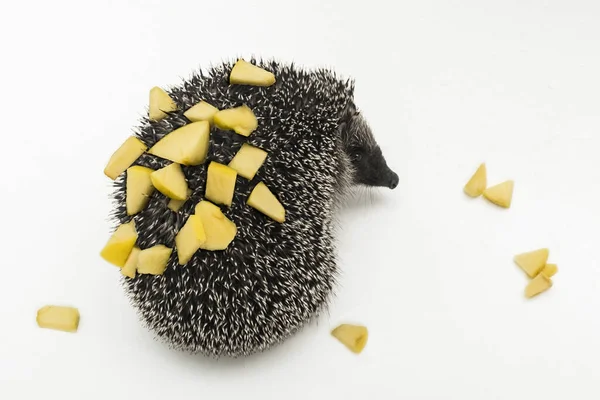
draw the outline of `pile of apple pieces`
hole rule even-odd
[[[531,279],[525,288],[525,295],[528,299],[534,297],[550,289],[553,285],[552,277],[558,272],[558,268],[556,264],[548,263],[549,253],[549,248],[543,248],[519,254],[514,257],[514,261],[525,273]]]
[[[171,132],[154,144],[150,149],[136,137],[130,137],[114,152],[104,170],[105,175],[114,181],[126,171],[126,208],[128,216],[134,216],[146,207],[152,194],[157,190],[170,199],[168,207],[176,213],[192,194],[181,166],[197,166],[205,163],[208,155],[211,125],[248,137],[258,128],[258,122],[253,112],[247,105],[221,110],[203,100],[183,113],[190,123]],[[224,215],[219,206],[232,206],[237,176],[252,180],[267,158],[267,151],[245,142],[227,166],[212,160],[208,166],[204,200],[199,202],[176,236],[175,244],[179,265],[186,265],[198,250],[215,251],[226,249],[237,235],[237,226]],[[100,253],[103,259],[120,268],[123,275],[133,278],[136,273],[159,275],[165,271],[173,249],[162,244],[143,249],[136,246],[138,235],[133,219],[118,226]],[[262,180],[253,189],[246,202],[250,206],[277,222],[285,222],[285,208]],[[275,77],[272,73],[240,59],[231,70],[229,84],[263,86],[269,86],[275,83]],[[163,89],[155,87],[150,90],[149,101],[149,120],[159,121],[178,109],[177,105]],[[157,170],[133,164],[145,153],[170,161],[169,165]]]

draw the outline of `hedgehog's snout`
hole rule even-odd
[[[394,189],[398,186],[399,182],[399,178],[397,174],[394,172],[390,170],[390,177],[388,180],[388,186],[390,189]]]

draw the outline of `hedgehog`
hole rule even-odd
[[[157,122],[144,115],[132,134],[149,147],[174,130],[190,123],[183,112],[201,101],[206,101],[221,110],[246,105],[255,113],[259,126],[247,137],[211,125],[209,152],[203,165],[182,167],[190,192],[189,198],[177,212],[168,207],[169,198],[155,190],[143,210],[131,217],[126,210],[126,172],[115,179],[112,195],[111,221],[117,226],[133,220],[138,234],[136,246],[143,249],[159,244],[174,248],[176,235],[199,202],[205,198],[207,166],[212,160],[227,165],[245,142],[263,149],[269,154],[252,180],[237,176],[232,204],[227,207],[219,206],[225,216],[235,223],[237,230],[235,238],[226,249],[218,251],[197,251],[185,265],[178,265],[176,253],[172,254],[162,275],[138,274],[132,277],[122,276],[123,290],[144,326],[172,349],[218,358],[248,356],[268,349],[282,342],[327,310],[335,291],[340,272],[335,237],[337,224],[336,216],[350,190],[355,186],[397,188],[399,176],[390,168],[367,122],[354,101],[354,79],[344,79],[331,68],[306,69],[295,64],[252,57],[248,62],[274,74],[277,80],[270,86],[231,84],[229,78],[236,59],[196,70],[180,83],[163,89],[178,107]],[[264,182],[285,208],[285,223],[274,221],[247,204],[248,197],[257,182]],[[144,152],[133,164],[157,170],[171,162]]]

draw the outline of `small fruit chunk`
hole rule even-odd
[[[229,163],[229,167],[233,168],[241,176],[251,181],[264,162],[267,156],[267,152],[257,147],[244,143],[238,152]]]
[[[486,166],[483,162],[478,168],[464,187],[464,192],[469,196],[474,198],[479,196],[483,193],[487,186],[487,175]]]
[[[141,274],[146,274],[159,275],[163,274],[167,266],[168,261],[171,255],[172,249],[161,244],[159,244],[140,251],[137,261],[137,272]]]
[[[558,272],[558,268],[556,264],[546,264],[546,265],[542,270],[540,273],[544,274],[545,276],[549,278],[553,276]]]
[[[199,216],[205,231],[206,239],[200,248],[206,250],[213,251],[226,249],[236,236],[237,232],[236,225],[223,214],[219,207],[208,201],[200,201],[195,208],[195,214]]]
[[[199,103],[193,106],[184,112],[184,116],[193,122],[204,121],[208,121],[212,126],[214,116],[219,110],[218,108],[205,101],[200,101]]]
[[[525,297],[529,298],[533,297],[547,290],[553,286],[552,280],[543,273],[539,274],[529,282],[525,289]]]
[[[511,206],[514,186],[514,181],[509,180],[495,186],[488,188],[483,191],[483,196],[492,203],[497,205],[501,207],[508,208]]]
[[[207,173],[207,179],[205,196],[207,200],[209,200],[216,204],[222,204],[228,206],[232,204],[235,188],[237,173],[235,170],[225,165],[213,161],[209,165]]]
[[[191,215],[178,233],[175,238],[175,242],[178,254],[178,260],[180,265],[183,265],[187,264],[194,254],[206,240],[206,236],[202,222],[202,219],[197,215]]]
[[[130,278],[134,278],[136,273],[138,257],[141,250],[137,247],[134,247],[131,252],[125,264],[121,269],[121,274]]]
[[[247,204],[274,220],[282,224],[285,220],[285,209],[279,201],[263,182],[259,182],[252,191],[248,198]]]
[[[341,324],[331,332],[332,336],[336,338],[350,350],[355,353],[361,353],[367,343],[368,337],[368,329],[364,326],[348,324]]]
[[[237,134],[248,137],[258,126],[258,122],[252,110],[247,105],[242,105],[242,106],[221,110],[215,114],[213,120],[215,125],[219,128],[225,130],[234,130]]]
[[[120,225],[110,237],[107,243],[101,251],[100,256],[108,262],[118,267],[122,268],[125,264],[136,242],[138,236],[135,228],[135,224],[133,220],[132,221]]]
[[[126,190],[126,204],[127,214],[131,216],[140,212],[147,205],[151,195],[155,191],[150,176],[155,170],[141,166],[133,166],[127,169]]]
[[[104,170],[104,174],[111,179],[114,180],[137,160],[146,150],[147,146],[136,137],[131,136],[123,142],[121,146],[112,154]]]
[[[230,74],[230,84],[250,85],[257,86],[270,86],[276,82],[275,74],[241,59],[235,63]]]
[[[149,149],[148,153],[183,165],[194,166],[202,164],[205,160],[208,152],[210,135],[210,126],[208,121],[198,121],[183,126],[171,132],[165,136]]]
[[[178,212],[185,203],[190,196],[191,196],[192,190],[188,188],[187,193],[187,197],[185,200],[181,200],[171,199],[168,204],[168,208],[175,212]]]
[[[80,320],[80,314],[77,308],[64,306],[47,305],[39,309],[37,313],[36,321],[39,327],[73,333],[77,331]]]
[[[158,121],[166,117],[168,112],[169,113],[177,110],[177,105],[169,95],[162,89],[158,87],[154,87],[150,90],[149,103],[149,119],[154,121]]]
[[[188,185],[180,165],[177,163],[172,163],[167,166],[153,172],[150,176],[153,186],[164,195],[172,199],[181,200],[186,200],[188,191]]]
[[[543,248],[532,251],[519,254],[514,257],[514,261],[530,278],[534,278],[545,267],[549,256],[549,249]]]

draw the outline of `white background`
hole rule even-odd
[[[416,1],[213,1],[38,1],[3,1],[0,16],[1,194],[3,231],[0,284],[0,399],[91,399],[360,399],[598,399],[600,395],[600,274],[598,252],[600,245],[600,3],[594,0]],[[107,159],[145,110],[150,86],[177,83],[197,66],[252,53],[313,66],[331,66],[357,81],[356,100],[369,120],[389,162],[401,178],[396,191],[379,190],[348,203],[339,235],[343,274],[330,314],[274,350],[248,359],[214,361],[170,351],[142,329],[118,285],[119,272],[97,256],[107,239],[110,183],[102,172]],[[528,302],[522,294],[528,279],[511,261],[514,254],[549,246],[550,260],[560,266],[553,289]],[[482,161],[487,162],[490,184],[515,179],[514,206],[507,211],[462,194],[462,186]],[[39,329],[34,321],[37,309],[46,304],[65,304],[79,307],[83,318],[77,335]],[[362,355],[351,354],[328,334],[332,326],[347,321],[367,324],[371,339]]]

